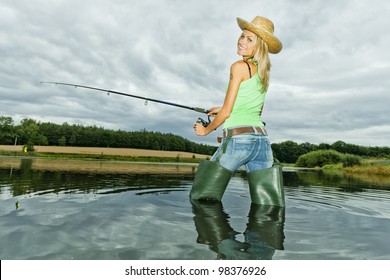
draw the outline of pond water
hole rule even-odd
[[[0,259],[139,259],[143,260],[160,259],[308,259],[312,260],[331,259],[390,259],[390,244],[388,236],[390,229],[390,184],[388,178],[358,178],[348,177],[340,173],[327,173],[322,171],[285,169],[283,173],[286,198],[286,208],[251,205],[245,173],[236,173],[230,183],[221,203],[194,203],[189,200],[189,193],[197,167],[190,165],[148,164],[94,161],[29,159],[0,157]]]

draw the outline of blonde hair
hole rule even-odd
[[[255,53],[253,57],[253,62],[257,64],[257,68],[258,74],[262,83],[262,91],[266,91],[267,90],[269,85],[270,71],[271,65],[269,57],[268,46],[260,37],[256,36],[257,40],[256,41],[255,49]]]

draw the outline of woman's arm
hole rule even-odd
[[[207,127],[203,127],[203,125],[199,124],[195,124],[194,128],[198,136],[205,136],[217,128],[224,123],[224,122],[230,115],[235,102],[239,86],[242,81],[243,81],[248,70],[246,64],[242,61],[238,61],[231,65],[230,72],[230,79],[227,91],[223,105],[214,119]]]

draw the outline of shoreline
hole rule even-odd
[[[122,148],[89,147],[82,147],[60,146],[34,146],[35,153],[65,154],[91,155],[100,156],[114,156],[131,157],[135,157],[178,158],[184,158],[189,159],[193,158],[200,159],[205,159],[211,156],[207,155],[178,151],[171,151],[149,150],[144,149]],[[0,145],[0,151],[18,152],[22,153],[23,147],[22,145]]]
[[[11,156],[0,156],[0,169],[8,169],[12,171],[15,170],[23,169],[26,164],[33,170],[50,171],[58,171],[82,173],[99,174],[109,173],[116,174],[195,174],[198,164],[191,163],[169,162],[136,162],[124,161],[84,159],[55,158],[33,157]],[[28,160],[28,162],[23,162],[23,160]]]
[[[198,168],[198,163],[172,162],[149,162],[117,160],[111,160],[72,158],[51,157],[51,158],[42,157],[20,156],[8,156],[0,155],[0,169],[8,169],[11,175],[15,170],[23,169],[27,165],[30,169],[35,170],[53,172],[70,172],[92,174],[147,174],[165,174],[187,176],[195,176]],[[384,187],[388,187],[390,183],[389,176],[375,174],[368,172],[362,172],[357,174],[340,170],[325,170],[317,168],[304,168],[300,167],[284,166],[282,172],[340,172],[349,177],[359,179],[365,182],[372,182],[374,177],[377,184]],[[245,173],[245,168],[241,167],[236,173]]]
[[[35,151],[24,154],[22,145],[0,145],[0,168],[4,168],[12,170],[16,170],[21,168],[21,161],[26,160],[31,160],[31,169],[35,170],[91,173],[95,174],[100,173],[129,174],[195,174],[199,160],[210,158],[210,156],[200,154],[178,151],[162,151],[138,149],[89,147],[38,146],[34,146]]]

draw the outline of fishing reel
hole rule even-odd
[[[208,121],[205,120],[199,117],[196,122],[197,123],[201,124],[202,126],[206,127],[211,123],[210,116],[208,116]]]

